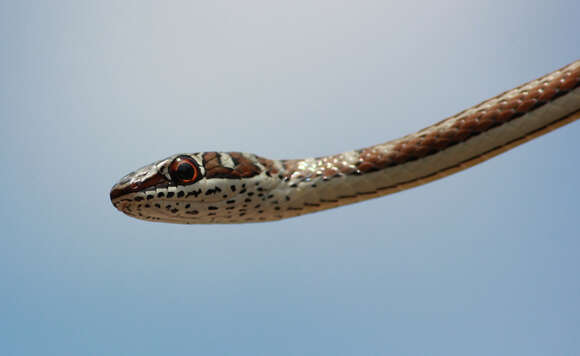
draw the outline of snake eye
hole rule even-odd
[[[172,178],[176,183],[191,183],[195,182],[198,178],[199,174],[199,170],[196,163],[190,158],[186,156],[179,156],[170,164],[169,171]]]

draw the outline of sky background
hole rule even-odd
[[[120,177],[136,168],[178,152],[245,150],[271,158],[295,158],[336,153],[382,142],[410,133],[580,58],[579,1],[291,1],[209,1],[0,1],[0,187],[0,355],[574,355],[580,354],[580,234],[578,230],[580,123],[576,122],[471,169],[433,183],[387,197],[280,222],[225,226],[187,226],[149,223],[132,219],[115,210],[109,200],[109,189]]]

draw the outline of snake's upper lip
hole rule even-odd
[[[151,176],[150,176],[143,180],[135,179],[124,179],[120,182],[114,185],[110,192],[110,199],[113,200],[127,194],[140,192],[150,187],[160,184],[168,183],[166,178],[162,174],[157,173]]]

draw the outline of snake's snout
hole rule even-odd
[[[148,188],[155,186],[159,184],[164,184],[168,183],[167,179],[159,173],[155,164],[153,164],[141,168],[124,176],[121,180],[112,187],[110,193],[110,199],[113,201],[126,195],[143,191]]]
[[[122,195],[122,191],[118,185],[118,183],[111,188],[110,195],[110,197],[111,201],[115,201],[114,200]]]
[[[110,193],[110,197],[111,201],[113,201],[118,198],[126,194],[132,193],[133,191],[127,187],[126,187],[119,183],[116,183],[111,189]]]

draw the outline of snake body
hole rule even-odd
[[[125,176],[111,190],[110,197],[115,207],[129,216],[150,221],[190,224],[201,223],[238,223],[272,221],[336,207],[400,191],[435,180],[477,164],[527,141],[580,118],[580,59],[551,73],[494,97],[415,133],[386,143],[325,157],[288,160],[271,160],[253,154],[234,152],[203,152],[174,155],[141,168]]]

